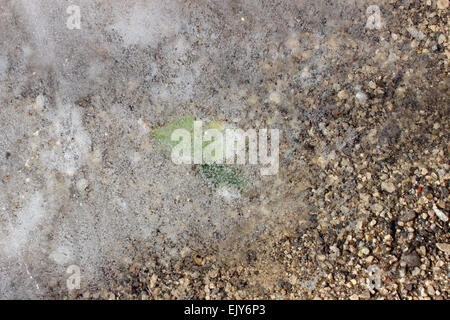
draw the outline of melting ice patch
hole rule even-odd
[[[26,206],[18,213],[15,221],[12,221],[7,229],[6,236],[0,238],[0,256],[8,257],[10,258],[19,255],[27,243],[33,238],[34,232],[45,215],[45,212],[43,208],[43,195],[39,192],[32,195],[30,200]]]
[[[181,10],[178,7],[178,1],[166,2],[163,7],[160,1],[155,0],[151,0],[144,3],[135,4],[128,13],[118,12],[117,22],[107,27],[107,31],[117,31],[122,38],[126,46],[135,45],[151,46],[156,47],[162,38],[177,34],[181,30],[180,20],[177,13]]]
[[[0,55],[0,79],[1,79],[6,75],[6,71],[8,66],[8,60],[6,56],[4,56]]]
[[[68,264],[71,260],[72,256],[70,249],[68,247],[60,246],[50,254],[50,258],[55,262],[60,265],[64,265]]]
[[[41,160],[49,169],[55,169],[64,174],[71,176],[77,171],[84,161],[86,155],[89,151],[91,145],[91,141],[90,137],[83,127],[82,122],[81,115],[78,107],[67,105],[61,105],[53,115],[50,110],[49,119],[52,123],[49,129],[50,137],[50,146],[41,153]]]

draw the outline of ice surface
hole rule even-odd
[[[337,54],[329,44],[331,35],[350,23],[352,11],[364,12],[359,1],[338,1],[339,5],[328,1],[158,1],[90,1],[0,0],[0,176],[8,176],[0,185],[0,298],[44,297],[51,293],[50,283],[55,280],[64,289],[67,266],[74,264],[80,266],[83,276],[82,287],[93,286],[109,277],[107,270],[116,268],[145,248],[168,260],[187,247],[193,250],[212,247],[216,243],[241,243],[235,239],[250,238],[296,208],[306,212],[307,205],[290,197],[284,174],[261,178],[255,165],[241,168],[253,183],[253,195],[242,195],[224,187],[216,189],[190,167],[174,165],[166,155],[156,148],[150,132],[175,119],[192,114],[206,121],[230,121],[237,127],[279,127],[280,112],[286,108],[295,109],[290,116],[315,122],[327,108],[311,110],[306,106],[293,106],[287,98],[296,90],[307,90],[325,80]],[[66,8],[73,3],[81,7],[81,29],[68,30]],[[303,62],[301,69],[292,69],[288,63],[297,55],[302,56]],[[349,128],[342,147],[353,143],[355,133]],[[268,88],[260,86],[262,82],[271,82]],[[281,74],[289,75],[289,86]]]

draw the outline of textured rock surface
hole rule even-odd
[[[168,298],[375,299],[449,299],[449,247],[449,190],[448,1],[436,0],[331,1],[319,0],[275,1],[119,1],[13,1],[0,0],[0,287],[0,298],[146,299]],[[192,115],[205,121],[223,121],[241,128],[281,128],[280,165],[278,175],[261,177],[258,167],[247,165],[240,168],[251,183],[251,192],[236,196],[205,181],[194,168],[174,165],[156,146],[151,131],[179,118]],[[81,268],[80,289],[67,289],[67,268],[73,264]],[[68,5],[80,6],[81,29],[67,29]],[[373,289],[371,270],[375,270],[382,286]],[[370,8],[376,1],[379,9]]]

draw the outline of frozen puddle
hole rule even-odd
[[[0,2],[0,177],[0,298],[38,298],[67,293],[67,269],[74,265],[80,267],[81,289],[95,286],[107,280],[145,249],[168,261],[186,252],[215,250],[216,254],[225,256],[262,232],[282,226],[295,229],[311,211],[306,194],[311,173],[307,163],[286,143],[307,132],[303,123],[313,123],[326,134],[326,128],[318,124],[326,109],[294,106],[291,99],[298,92],[316,87],[332,72],[333,62],[339,56],[333,34],[353,20],[354,13],[365,15],[365,3],[328,5],[328,1],[284,1],[275,5],[268,1],[245,1],[239,6],[223,1],[122,1],[112,4],[107,1],[69,1],[20,0]],[[194,166],[175,165],[158,147],[152,131],[189,114],[206,121],[225,121],[239,128],[279,128],[283,133],[280,143],[280,168],[277,175],[261,177],[258,166],[244,165],[240,169],[251,184],[250,192],[242,193],[228,186],[216,186],[198,172]],[[314,152],[323,153],[316,165],[324,168],[334,155],[323,143]],[[353,144],[353,131],[350,127],[340,143],[343,148]],[[364,102],[368,97],[357,89],[357,98]],[[80,21],[76,9],[67,10],[70,5],[79,5]],[[213,177],[218,172],[206,172]]]

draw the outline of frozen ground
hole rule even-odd
[[[147,0],[103,1],[0,0],[0,298],[278,298],[449,298],[449,190],[448,0],[420,0],[174,1]],[[209,184],[190,166],[177,166],[157,147],[151,131],[181,117],[192,115],[204,121],[222,121],[241,128],[276,128],[282,130],[279,174],[262,177],[258,167],[248,165],[240,167],[251,183],[251,191],[243,194]],[[81,269],[80,289],[68,290],[66,269],[74,264]],[[67,27],[69,5],[80,7],[81,29]],[[382,285],[373,290],[367,268],[377,266]]]

